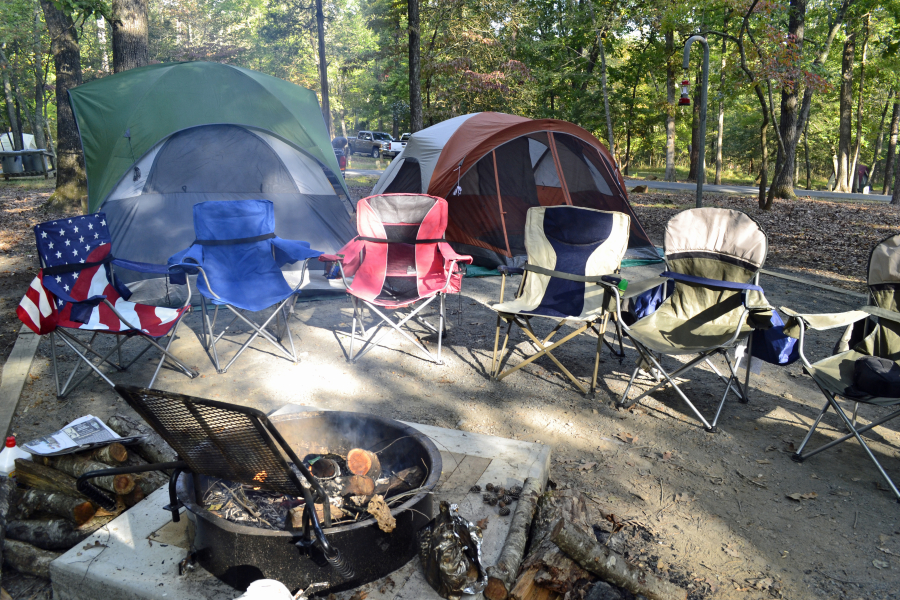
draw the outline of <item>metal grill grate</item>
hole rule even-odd
[[[285,444],[264,413],[256,409],[166,392],[126,386],[116,386],[116,390],[141,417],[171,446],[194,473],[216,477],[294,496],[304,495],[299,480],[279,446]]]

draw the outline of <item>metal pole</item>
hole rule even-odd
[[[700,96],[701,94],[700,109],[700,125],[697,173],[696,196],[696,208],[702,207],[702,193],[705,180],[705,152],[707,108],[707,99],[709,72],[709,46],[707,41],[703,36],[696,35],[691,37],[686,41],[684,49],[683,68],[687,72],[690,67],[690,50],[692,43],[698,41],[703,45],[704,51],[702,70]]]

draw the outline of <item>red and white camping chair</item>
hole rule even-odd
[[[50,334],[51,353],[58,398],[64,398],[91,373],[95,373],[111,386],[116,386],[100,368],[104,363],[120,371],[124,371],[152,347],[162,354],[147,387],[152,387],[163,363],[167,360],[191,379],[199,375],[171,353],[170,348],[177,326],[190,307],[190,291],[184,304],[176,309],[129,302],[131,291],[115,277],[113,266],[139,272],[171,275],[171,283],[186,283],[182,268],[142,263],[113,258],[110,249],[111,240],[104,212],[87,215],[43,223],[34,227],[42,270],[32,283],[17,310],[20,319],[38,335]],[[57,340],[61,340],[81,360],[71,371],[64,385],[60,386]],[[131,338],[141,338],[148,344],[126,364],[122,358],[122,346]],[[100,334],[112,334],[118,337],[112,348],[99,348]],[[75,377],[84,364],[88,367],[76,381]],[[87,340],[82,339],[79,333],[91,334]],[[164,347],[160,342],[167,335],[168,339]]]
[[[380,342],[383,337],[392,330],[397,331],[435,362],[441,364],[441,348],[445,322],[444,309],[445,294],[459,292],[464,271],[460,264],[470,264],[473,257],[457,254],[444,239],[447,222],[447,201],[442,198],[418,194],[384,194],[361,199],[357,205],[357,227],[359,235],[333,255],[320,255],[320,262],[338,262],[344,283],[353,301],[353,321],[350,333],[338,332],[350,336],[349,361],[355,362]],[[411,320],[438,334],[436,357],[419,340],[403,328]],[[439,323],[436,327],[419,316],[421,311],[435,299],[439,299]],[[360,302],[382,320],[369,333],[365,329]],[[356,340],[363,342],[362,347],[354,354]],[[385,314],[391,311],[396,315],[397,321]]]

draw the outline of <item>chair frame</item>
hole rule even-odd
[[[596,389],[602,345],[606,344],[613,356],[618,357],[620,361],[624,359],[620,313],[620,293],[617,286],[618,282],[598,280],[592,283],[602,285],[607,292],[615,297],[617,307],[616,316],[605,310],[594,319],[585,322],[573,332],[566,335],[561,339],[549,345],[551,340],[570,319],[560,319],[547,336],[541,341],[531,326],[532,317],[551,318],[538,315],[527,315],[501,312],[497,312],[494,347],[491,365],[490,378],[495,381],[499,381],[545,355],[549,357],[554,363],[580,391],[584,395],[593,397]],[[597,342],[592,381],[589,391],[551,352],[589,329],[597,335]],[[508,356],[506,350],[513,324],[517,325],[529,339],[536,351],[514,367],[501,371],[504,361]],[[516,296],[521,295],[529,270],[526,265],[525,269],[502,266],[498,268],[502,276],[500,296],[500,303],[504,303],[506,276],[514,274],[523,274]],[[612,315],[614,320],[620,351],[616,352],[614,348],[605,338],[609,320]],[[505,322],[507,326],[502,347],[498,350],[501,325]]]

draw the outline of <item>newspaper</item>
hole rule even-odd
[[[125,444],[135,442],[144,436],[134,436],[122,438],[107,426],[99,418],[89,415],[79,418],[64,426],[61,430],[45,435],[23,444],[23,448],[33,454],[44,456],[50,456],[66,454],[80,451],[117,442]]]

